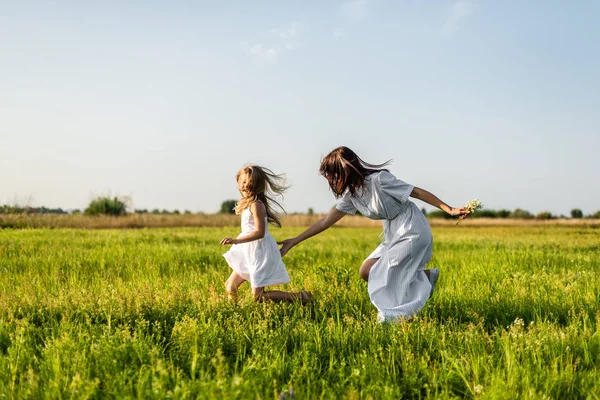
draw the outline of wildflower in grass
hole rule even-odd
[[[513,337],[522,337],[524,333],[523,331],[524,331],[525,324],[523,319],[519,317],[517,317],[514,321],[509,327],[510,331],[510,336]]]
[[[483,203],[480,202],[479,199],[473,199],[467,203],[465,207],[466,209],[470,214],[475,212],[483,208]],[[465,214],[460,216],[458,222],[457,220],[457,225],[461,223],[461,221],[469,214]]]
[[[295,400],[294,391],[293,387],[288,390],[290,391],[282,391],[279,395],[279,399],[282,400],[287,400],[287,399],[291,400]]]

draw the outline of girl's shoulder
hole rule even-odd
[[[250,204],[248,208],[253,216],[257,213],[262,214],[266,213],[266,208],[262,201],[260,200],[256,200]]]

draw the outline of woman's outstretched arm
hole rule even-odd
[[[319,220],[312,225],[299,235],[293,238],[277,242],[283,246],[280,248],[281,256],[283,256],[293,247],[303,241],[322,232],[330,227],[347,214],[335,208],[334,208],[323,218]]]
[[[460,216],[470,214],[465,208],[455,208],[451,207],[436,196],[430,192],[422,188],[414,187],[414,188],[410,196],[418,199],[424,202],[440,209],[453,216]]]

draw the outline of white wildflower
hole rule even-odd
[[[480,202],[479,199],[476,199],[469,201],[465,207],[468,211],[472,213],[478,210],[483,208],[483,203]]]
[[[483,203],[480,202],[479,199],[473,199],[466,204],[465,209],[470,213],[474,213],[474,212],[483,208]],[[466,215],[461,215],[458,220],[456,225],[460,224],[463,219],[466,218]]]

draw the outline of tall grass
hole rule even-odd
[[[0,214],[0,229],[4,228],[19,229],[42,228],[107,229],[158,228],[187,227],[230,227],[239,226],[240,222],[239,216],[226,214],[151,214],[143,213],[120,216],[109,216],[105,215],[93,216],[78,214],[74,215],[56,214],[25,214]],[[478,219],[465,219],[460,225],[475,226],[570,226],[588,227],[600,226],[600,219],[557,219],[549,220],[478,218]],[[281,219],[284,227],[304,227],[308,226],[324,216],[316,214],[287,214]],[[368,227],[377,228],[381,227],[381,222],[358,216],[346,216],[335,226],[361,228]],[[452,226],[456,224],[456,219],[430,218],[430,224],[437,226]]]
[[[377,324],[376,312],[356,271],[362,260],[377,245],[379,229],[335,228],[296,247],[285,259],[293,282],[284,289],[309,289],[317,295],[310,305],[253,303],[247,285],[237,305],[227,300],[222,283],[230,273],[222,258],[218,239],[237,234],[237,227],[117,230],[0,230],[0,395],[9,398],[277,398],[292,387],[296,398],[391,398],[597,398],[600,391],[600,274],[600,240],[597,229],[588,227],[434,227],[435,245],[431,266],[442,270],[435,296],[419,316],[407,323]],[[272,230],[278,239],[299,233],[299,228]]]

